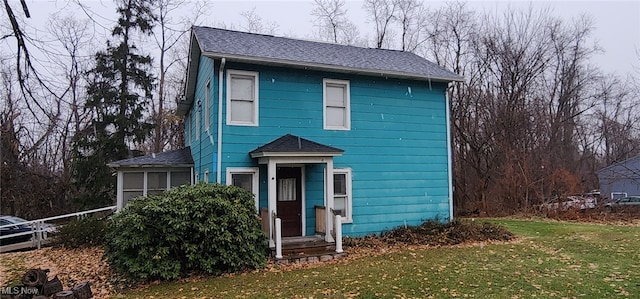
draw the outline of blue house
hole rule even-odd
[[[178,103],[177,114],[185,117],[185,147],[189,147],[193,161],[193,180],[240,186],[255,194],[255,205],[264,221],[263,226],[273,246],[275,219],[280,219],[282,237],[312,236],[321,235],[326,241],[333,242],[334,215],[341,215],[343,235],[361,236],[405,225],[416,225],[427,219],[452,219],[452,179],[447,88],[451,81],[462,81],[461,77],[411,53],[393,50],[375,49],[308,41],[204,27],[194,27],[192,31],[185,98]]]

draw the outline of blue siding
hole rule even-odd
[[[305,195],[306,202],[305,203],[306,225],[305,231],[307,236],[315,234],[315,224],[316,220],[315,213],[315,206],[324,206],[324,176],[325,164],[310,164],[305,167],[306,184]]]
[[[209,182],[215,182],[216,174],[217,113],[217,95],[218,91],[217,82],[217,71],[219,66],[219,62],[214,66],[214,60],[204,57],[200,58],[194,101],[189,113],[190,124],[185,124],[191,126],[192,137],[190,146],[194,160],[194,172],[198,174],[200,180],[203,180],[205,171],[209,171]],[[210,79],[210,107],[209,111],[205,111],[206,82]],[[209,129],[205,128],[205,117],[211,117]],[[197,121],[194,117],[199,117],[199,124],[200,128],[196,128]],[[201,110],[197,113],[198,105]],[[199,135],[195,136],[198,131]]]
[[[250,151],[288,133],[345,150],[343,156],[334,158],[334,168],[352,168],[353,204],[353,223],[343,225],[344,234],[351,236],[358,236],[381,231],[405,224],[417,224],[426,219],[437,217],[447,219],[449,214],[445,100],[446,84],[388,78],[250,65],[227,62],[226,69],[253,71],[259,72],[259,126],[223,126],[223,175],[226,167],[243,167],[258,166],[257,161],[249,156]],[[322,78],[349,80],[351,95],[351,131],[323,130]],[[315,205],[322,205],[324,196],[323,183],[324,164],[316,164],[305,167],[306,181],[306,235],[313,234],[315,229]],[[217,114],[217,80],[211,59],[201,58],[196,96],[203,97],[206,80],[211,77],[213,117]],[[201,130],[202,151],[197,149],[198,145],[192,137],[192,149],[197,171],[199,158],[204,166],[215,170],[214,146],[207,140],[205,132]],[[260,165],[260,207],[267,207],[266,166]],[[215,141],[215,121],[212,121],[212,132]]]

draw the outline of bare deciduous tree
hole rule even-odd
[[[353,45],[361,45],[364,43],[360,40],[358,27],[346,18],[347,11],[344,0],[314,0],[315,6],[311,13],[312,15],[316,17],[316,25],[318,29],[318,38],[322,40],[337,43]]]
[[[397,0],[365,0],[363,6],[364,8],[375,25],[376,39],[375,43],[377,48],[389,48],[391,43],[389,35],[392,35],[390,26],[395,17]]]
[[[246,11],[241,12],[241,15],[244,19],[244,23],[239,26],[244,31],[254,33],[268,34],[272,35],[276,33],[278,26],[275,22],[268,22],[263,20],[261,16],[256,13],[256,8],[253,6],[252,10]]]

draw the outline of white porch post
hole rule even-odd
[[[277,213],[276,206],[277,187],[276,182],[276,169],[277,165],[275,159],[269,159],[267,164],[267,168],[268,190],[268,206],[269,234],[269,246],[274,247],[275,245],[273,236],[274,230],[274,220],[273,215]]]
[[[333,210],[334,204],[334,190],[333,159],[331,158],[326,161],[326,176],[325,181],[326,191],[325,189],[326,199],[325,201],[326,205],[326,211],[325,215],[326,221],[326,227],[325,242],[334,242],[334,239],[330,231],[335,227],[334,224]]]
[[[336,246],[335,244],[336,249],[336,253],[343,253],[342,244],[342,222],[341,215],[336,215],[335,218],[335,222],[336,242]]]
[[[281,219],[276,217],[275,222],[275,234],[276,256],[274,256],[278,259],[282,259],[283,258],[282,251],[282,247],[281,226]]]
[[[123,175],[123,171],[119,170],[117,172],[117,192],[116,211],[120,211],[124,208],[123,197],[123,182],[124,184]]]

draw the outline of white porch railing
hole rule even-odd
[[[276,253],[275,258],[278,259],[283,259],[282,246],[282,228],[281,219],[276,217],[274,213],[274,240]],[[335,253],[343,253],[342,242],[342,219],[341,215],[335,215],[334,224],[334,229],[333,231],[335,239]]]
[[[12,227],[16,225],[31,225],[31,231],[12,234],[8,235],[0,236],[0,244],[3,243],[2,240],[21,236],[30,235],[34,236],[29,241],[0,246],[0,253],[10,251],[26,248],[36,247],[40,249],[42,245],[47,244],[50,240],[47,235],[44,224],[47,221],[76,217],[82,217],[91,214],[110,210],[115,211],[117,206],[111,206],[102,208],[79,212],[69,214],[50,217],[28,221],[17,224],[12,224],[0,226],[0,228]]]

